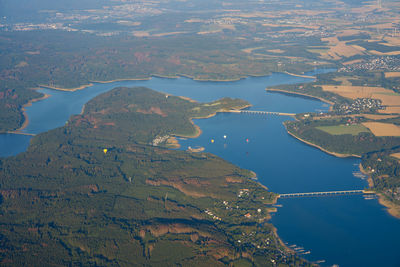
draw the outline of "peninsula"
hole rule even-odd
[[[195,135],[196,129],[190,119],[196,117],[207,117],[219,111],[248,107],[248,102],[236,99],[224,98],[211,103],[200,103],[153,91],[147,88],[137,87],[133,88],[117,88],[98,96],[86,104],[82,114],[73,116],[65,126],[33,137],[31,144],[27,151],[15,157],[5,158],[0,161],[0,188],[2,221],[2,249],[0,253],[3,265],[51,265],[75,262],[85,265],[128,265],[137,264],[154,266],[168,264],[193,266],[235,264],[265,266],[265,262],[278,262],[283,266],[289,265],[308,266],[306,262],[293,254],[283,246],[276,234],[275,228],[268,222],[270,205],[278,197],[254,180],[254,173],[235,166],[209,153],[196,153],[167,149],[169,136]]]
[[[289,134],[305,143],[318,148],[323,151],[338,157],[356,157],[361,158],[360,170],[369,176],[369,187],[377,192],[380,198],[380,203],[388,207],[389,213],[396,217],[400,218],[400,173],[396,170],[400,169],[400,161],[397,155],[400,151],[400,112],[396,109],[400,101],[400,93],[398,89],[391,87],[373,86],[378,82],[379,76],[369,80],[370,85],[362,86],[357,85],[357,80],[361,78],[368,73],[357,76],[347,73],[333,72],[333,73],[317,75],[316,81],[311,83],[279,86],[267,89],[267,91],[291,94],[316,98],[331,104],[329,113],[310,113],[296,114],[296,121],[288,121],[284,123]],[[394,83],[391,79],[398,79],[388,76],[386,84]]]

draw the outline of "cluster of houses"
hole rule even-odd
[[[358,113],[365,111],[374,111],[382,109],[385,109],[385,106],[382,105],[382,101],[378,99],[366,98],[357,98],[350,104],[343,104],[338,107],[338,111],[341,113],[347,114]]]
[[[384,56],[380,57],[374,57],[370,58],[367,60],[362,60],[362,61],[344,66],[339,69],[338,68],[338,72],[351,72],[359,70],[368,71],[382,70],[391,71],[400,71],[400,57],[398,56]]]
[[[400,201],[400,187],[396,187],[392,189],[386,189],[386,194],[388,195],[392,195],[392,196],[395,200]]]
[[[162,143],[166,142],[169,138],[171,136],[167,135],[164,135],[166,136],[158,136],[153,140],[151,144],[154,146],[157,146]]]
[[[237,195],[238,199],[239,198],[246,196],[249,196],[250,189],[240,189]],[[221,221],[222,219],[216,215],[211,211],[207,209],[204,212],[215,220],[217,220]],[[225,207],[225,209],[230,210],[234,209],[229,205],[229,202],[224,200],[223,202],[222,202]],[[242,216],[249,219],[255,216],[250,213],[248,212]],[[259,215],[262,211],[262,209],[258,207],[257,212]],[[233,208],[239,209],[239,206],[237,206]]]
[[[217,220],[221,221],[222,219],[219,217],[213,214],[214,213],[208,210],[205,210],[205,213],[210,216],[215,220]]]

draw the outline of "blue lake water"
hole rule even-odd
[[[272,191],[280,193],[356,189],[362,189],[367,186],[366,181],[355,177],[353,173],[358,171],[359,159],[343,159],[334,157],[302,143],[287,134],[282,124],[289,117],[226,113],[222,113],[210,119],[195,120],[202,130],[202,135],[197,139],[180,140],[183,150],[190,146],[203,146],[206,150],[244,168],[250,169],[256,172],[260,182]],[[323,265],[339,264],[341,266],[400,266],[400,256],[398,252],[400,236],[400,221],[390,216],[376,199],[366,200],[361,195],[335,197],[317,197],[280,199],[277,204],[282,205],[272,217],[272,223],[277,227],[279,236],[290,245],[300,246],[312,253],[302,256],[312,261],[324,260]],[[304,82],[310,79],[276,73],[266,77],[252,77],[234,82],[199,82],[184,78],[174,79],[153,78],[147,81],[124,81],[105,84],[98,84],[80,91],[66,92],[43,89],[42,92],[52,95],[48,99],[34,103],[27,111],[30,122],[24,133],[40,133],[63,125],[71,115],[80,113],[83,105],[97,95],[119,86],[144,86],[171,94],[187,96],[199,101],[210,101],[226,96],[246,99],[254,106],[250,109],[296,113],[328,109],[327,105],[319,101],[273,93],[264,92],[265,87],[278,84]],[[30,136],[8,135],[0,135],[0,156],[10,156],[24,151],[29,143]]]
[[[359,171],[359,159],[349,158],[337,158],[322,152],[316,148],[305,145],[287,134],[282,124],[287,118],[274,116],[230,114],[220,114],[210,119],[194,120],[203,132],[199,138],[180,141],[182,148],[201,146],[205,147],[205,151],[215,154],[241,167],[255,171],[260,182],[268,187],[271,191],[281,193],[362,189],[368,186],[366,181],[352,175]],[[376,199],[367,200],[361,195],[350,195],[348,196],[303,197],[278,200],[278,212],[272,215],[272,222],[276,227],[282,240],[289,245],[294,245],[312,253],[302,257],[314,262],[325,260],[320,265],[329,266],[336,264],[342,266],[400,266],[400,259],[398,241],[400,237],[400,220],[391,217]],[[382,265],[382,258],[386,262]],[[296,101],[305,101],[303,98]]]
[[[12,156],[25,151],[29,145],[30,140],[32,136],[25,135],[11,134],[0,134],[0,157],[5,157]]]

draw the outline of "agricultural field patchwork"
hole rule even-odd
[[[346,98],[354,100],[358,98],[365,98],[378,99],[382,101],[382,105],[386,108],[378,112],[388,114],[396,113],[400,113],[400,94],[388,89],[381,87],[360,86],[344,85],[323,85],[322,87],[323,91],[331,92],[339,95]]]
[[[400,127],[397,125],[389,123],[373,122],[366,122],[362,124],[369,129],[375,136],[400,136]]]

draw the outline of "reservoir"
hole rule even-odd
[[[180,139],[181,148],[201,146],[208,152],[215,154],[239,166],[256,172],[260,182],[274,192],[282,193],[361,189],[367,187],[366,181],[360,178],[358,165],[360,160],[352,158],[337,158],[304,144],[288,135],[281,122],[292,118],[283,116],[248,114],[222,113],[214,117],[194,121],[202,130],[201,136],[195,139]],[[400,256],[398,252],[398,240],[400,240],[400,221],[390,216],[376,199],[366,199],[361,195],[343,196],[304,197],[281,199],[277,202],[278,210],[272,216],[272,222],[276,227],[282,240],[299,253],[302,257],[325,266],[336,264],[340,266],[400,266]],[[119,86],[144,86],[160,91],[176,95],[186,96],[202,102],[214,100],[226,96],[248,100],[253,105],[250,110],[258,110],[293,113],[319,111],[326,111],[330,107],[319,101],[274,93],[266,93],[265,87],[279,84],[305,82],[311,79],[276,73],[266,77],[252,77],[233,82],[200,82],[185,78],[173,79],[154,78],[144,81],[123,81],[104,84],[98,83],[81,91],[67,92],[42,89],[41,92],[52,95],[48,99],[34,103],[27,111],[30,123],[23,131],[27,133],[40,133],[64,125],[71,115],[80,113],[83,105],[97,95]],[[25,150],[29,143],[30,136],[7,134],[2,134],[0,138],[0,156],[12,156]]]

